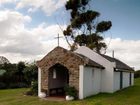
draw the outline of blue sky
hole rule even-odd
[[[57,46],[57,40],[53,38],[56,37],[58,33],[62,36],[62,30],[59,29],[58,23],[64,30],[69,22],[70,17],[68,11],[66,11],[64,7],[66,0],[0,0],[0,31],[1,35],[0,44],[0,55],[6,56],[11,62],[26,61],[41,59],[44,55]],[[111,55],[112,50],[115,50],[115,56],[128,64],[133,67],[140,68],[140,40],[140,20],[139,22],[140,16],[140,0],[91,0],[90,7],[94,10],[100,12],[99,21],[104,20],[108,20],[112,21],[112,28],[108,32],[104,33],[105,37],[105,42],[109,45],[107,51],[107,55]],[[64,38],[60,40],[60,45],[65,48],[69,48]]]
[[[139,22],[140,16],[140,1],[138,0],[94,0],[93,6],[94,5],[95,5],[95,9],[99,11],[100,11],[101,15],[104,19],[108,19],[111,20],[113,25],[111,31],[114,38],[119,37],[123,39],[132,39],[136,40],[140,39],[140,26],[139,28],[140,20]]]

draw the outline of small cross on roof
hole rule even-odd
[[[58,33],[58,36],[54,38],[58,39],[58,47],[59,45],[59,39],[63,37],[61,35],[60,37]]]

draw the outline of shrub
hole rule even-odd
[[[27,88],[29,86],[25,83],[18,83],[18,88]]]
[[[25,93],[27,94],[25,95],[38,95],[38,82],[36,81],[32,81],[31,85],[31,89]]]
[[[20,82],[18,83],[10,83],[8,88],[24,88],[28,87],[28,85],[24,83]]]
[[[8,87],[9,88],[18,88],[18,84],[16,83],[10,83]]]
[[[6,87],[7,87],[5,83],[1,82],[0,83],[0,89],[6,89]]]
[[[35,95],[39,94],[38,93],[38,81],[32,81],[31,86],[31,90],[34,94]]]
[[[72,87],[67,85],[67,87],[66,85],[64,89],[66,93],[66,95],[73,96],[75,99],[77,96],[77,89],[76,91],[75,87]]]
[[[136,71],[135,70],[134,76],[135,78],[139,78],[140,76],[140,70]]]

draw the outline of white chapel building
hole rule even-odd
[[[119,60],[115,58],[110,57],[106,55],[99,54],[88,48],[84,46],[82,46],[75,51],[73,52],[65,49],[61,47],[57,47],[50,52],[43,58],[39,61],[37,62],[38,70],[38,76],[39,74],[38,81],[38,88],[39,86],[38,94],[39,96],[42,92],[44,93],[48,96],[55,94],[59,94],[59,89],[61,93],[66,85],[74,86],[77,90],[77,96],[79,99],[83,99],[89,96],[94,95],[100,93],[113,93],[121,89],[134,85],[134,70],[126,64]]]

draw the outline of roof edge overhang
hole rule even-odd
[[[86,64],[83,66],[89,67],[93,67],[104,70],[105,68],[106,67],[100,66],[95,66],[87,64]]]
[[[130,69],[120,68],[114,68],[114,71],[119,72],[121,71],[126,72],[135,72],[135,70],[134,69]]]
[[[81,58],[81,60],[82,58],[84,62],[84,66],[93,67],[103,69],[105,69],[105,67],[96,62],[85,56],[81,54],[75,53],[75,54]]]

